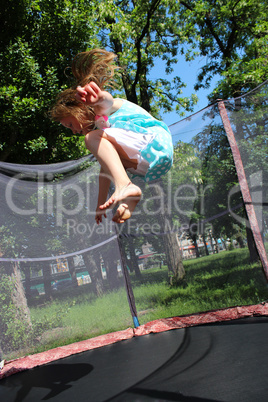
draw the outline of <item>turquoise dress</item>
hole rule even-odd
[[[142,177],[146,182],[157,179],[164,174],[168,172],[172,165],[173,161],[173,147],[171,134],[166,124],[152,117],[149,113],[139,106],[123,99],[123,104],[119,109],[108,118],[110,127],[104,129],[107,134],[112,136],[124,149],[130,158],[136,158],[138,162],[137,170],[132,169],[128,169],[133,175]]]

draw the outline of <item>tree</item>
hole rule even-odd
[[[1,309],[3,312],[0,322],[2,337],[2,342],[6,342],[9,347],[16,347],[16,345],[23,344],[32,327],[31,319],[21,275],[20,267],[18,261],[6,263],[2,262],[0,267],[1,283]],[[9,230],[2,225],[0,229],[2,237],[1,246],[1,255],[12,255],[13,257],[17,257],[18,245],[15,240],[15,237],[10,235]],[[7,345],[2,344],[2,348]]]
[[[230,237],[236,236],[239,231],[243,234],[246,229],[251,262],[259,258],[254,247],[254,243],[247,219],[246,212],[239,186],[232,154],[225,131],[216,118],[214,124],[205,126],[194,139],[195,145],[203,155],[202,174],[203,182],[206,188],[207,196],[204,211],[204,219],[208,217],[213,225],[213,232],[216,237]],[[249,186],[251,189],[253,202],[258,205],[265,199],[267,192],[265,181],[261,178],[267,176],[267,167],[266,156],[267,150],[267,136],[264,131],[267,123],[266,109],[265,105],[267,100],[267,86],[264,85],[257,90],[242,98],[238,98],[233,101],[226,102],[229,118],[240,152]],[[254,193],[261,183],[261,199],[254,200]],[[217,118],[218,106],[214,105],[208,109],[207,114],[214,112]],[[265,211],[262,218],[259,213],[259,225],[262,231],[264,227]],[[204,121],[206,116],[203,113]]]
[[[85,43],[95,47],[96,36],[92,35],[93,39],[89,39],[92,29],[92,7],[89,7],[90,2],[86,0],[81,0],[74,2],[67,0],[53,1],[37,0],[31,2],[19,1],[17,6],[12,7],[13,12],[11,17],[7,11],[2,17],[7,28],[7,32],[11,32],[11,26],[15,19],[18,27],[2,44],[0,48],[0,66],[1,74],[0,97],[1,118],[0,139],[0,159],[4,161],[35,164],[40,163],[47,163],[78,158],[86,154],[82,138],[68,137],[60,126],[50,121],[47,114],[59,91],[71,85],[71,80],[66,77],[64,72],[66,67],[70,65],[70,60],[75,54],[84,49]]]
[[[179,17],[182,25],[180,39],[192,46],[192,52],[198,49],[201,56],[206,57],[207,62],[200,70],[195,89],[208,88],[214,75],[220,74],[223,78],[210,95],[210,100],[221,98],[225,99],[241,95],[241,91],[248,91],[264,81],[267,76],[268,66],[267,62],[268,34],[267,2],[264,0],[257,3],[253,0],[238,1],[226,0],[221,2],[204,0],[196,1],[185,1],[181,0],[179,10]]]
[[[191,144],[180,142],[174,147],[174,159],[173,166],[169,173],[157,182],[153,182],[148,186],[150,191],[145,193],[146,204],[146,208],[151,214],[150,219],[151,227],[159,227],[162,242],[161,247],[166,254],[166,257],[171,284],[179,283],[183,278],[185,274],[178,236],[183,234],[189,229],[198,187],[201,182],[201,165],[196,151],[196,147]]]
[[[27,10],[29,6],[30,0],[19,0],[15,2],[11,0],[2,0],[1,4],[0,17],[0,53],[6,49],[10,42],[15,42],[16,38],[20,37],[23,31],[24,27],[26,23],[27,15]]]
[[[45,115],[58,92],[66,86],[70,86],[72,82],[68,68],[66,78],[65,71],[75,54],[92,47],[104,47],[115,52],[118,56],[124,93],[127,99],[139,104],[156,116],[163,112],[175,109],[179,111],[190,110],[197,100],[195,94],[188,99],[182,95],[182,90],[185,86],[178,75],[169,81],[168,76],[176,68],[180,55],[191,61],[198,53],[207,58],[207,62],[200,72],[196,89],[209,86],[212,77],[216,74],[222,74],[224,79],[212,94],[212,98],[241,94],[241,90],[247,90],[262,81],[267,73],[267,25],[266,2],[262,1],[257,4],[254,0],[213,2],[207,0],[197,1],[153,0],[146,2],[139,0],[134,2],[113,0],[102,2],[83,0],[72,1],[68,0],[20,0],[15,3],[9,0],[4,0],[1,16],[0,57],[0,64],[2,83],[0,87],[0,107],[3,112],[0,133],[1,148],[0,159],[11,162],[46,163],[77,158],[85,153],[82,143],[74,137],[66,137],[65,130],[50,121]],[[154,69],[161,61],[161,69],[156,74]],[[167,79],[161,73],[164,68]]]
[[[20,273],[17,266],[8,264],[1,263],[0,270],[1,277],[0,288],[0,306],[1,310],[0,323],[1,336],[0,345],[0,352],[9,350],[13,350],[25,345],[27,342],[27,337],[30,333],[32,327],[28,308],[25,304],[25,295],[23,299],[23,287],[21,283]]]
[[[149,79],[149,73],[157,60],[163,59],[168,73],[172,71],[172,66],[176,61],[177,39],[171,40],[174,22],[167,18],[171,2],[165,3],[155,0],[147,4],[141,1],[135,3],[112,1],[104,3],[86,0],[78,0],[74,2],[67,0],[50,0],[20,1],[9,10],[10,2],[5,0],[5,11],[2,15],[3,25],[9,37],[2,40],[0,48],[0,65],[2,81],[0,88],[0,105],[2,112],[2,123],[0,129],[0,159],[4,161],[24,163],[46,163],[78,158],[86,153],[80,140],[73,136],[67,137],[64,129],[51,122],[46,115],[58,92],[73,83],[69,68],[74,54],[92,47],[105,47],[116,52],[123,72],[122,77],[123,87],[127,98],[141,105],[157,116],[161,108],[169,112],[173,107],[190,109],[195,101],[195,96],[190,100],[180,95],[181,89],[184,85],[177,76],[172,83],[160,77],[158,81]]]
[[[221,124],[214,124],[211,126],[205,127],[198,135],[194,137],[193,142],[199,151],[202,164],[201,173],[202,171],[202,185],[205,190],[205,202],[203,202],[202,214],[201,218],[204,219],[216,216],[227,209],[228,203],[228,194],[232,187],[237,184],[237,177],[232,155],[225,131]],[[218,218],[213,219],[213,231],[217,238],[223,235],[231,237],[233,233],[233,228],[232,219],[228,213]],[[240,192],[237,192],[235,197],[232,197],[232,203],[228,206],[236,208],[242,201]],[[201,210],[199,204],[197,209]],[[240,211],[243,211],[242,206]],[[215,111],[217,112],[216,106]]]
[[[212,2],[204,0],[195,2],[191,1],[180,1],[180,19],[183,23],[181,39],[192,46],[192,51],[198,49],[201,56],[205,56],[207,61],[199,73],[195,89],[208,88],[213,77],[218,73],[222,78],[209,97],[210,101],[221,98],[225,99],[240,96],[243,92],[251,90],[266,79],[268,70],[267,57],[268,46],[267,13],[267,6],[266,1],[261,1],[257,4],[251,0],[233,2],[229,0],[222,2]],[[237,136],[246,134],[240,119],[234,128]],[[252,244],[250,231],[248,229],[248,245]],[[225,163],[231,166],[232,158],[224,159]],[[236,105],[239,109],[240,100],[236,99]],[[229,182],[233,180],[230,175]],[[227,228],[225,224],[221,227]],[[211,161],[213,164],[213,155]]]
[[[182,96],[182,88],[186,86],[177,75],[171,80],[163,78],[161,74],[156,79],[152,79],[151,70],[161,59],[167,75],[174,71],[172,66],[176,64],[179,45],[177,31],[179,24],[176,14],[173,9],[176,2],[170,0],[166,1],[154,0],[148,2],[140,1],[125,1],[109,1],[105,3],[98,3],[97,11],[100,16],[99,25],[101,29],[100,34],[101,42],[117,54],[119,64],[122,69],[122,81],[125,94],[128,100],[140,105],[155,116],[159,116],[160,109],[165,112],[184,109],[191,110],[193,105],[198,101],[194,94],[189,98]]]

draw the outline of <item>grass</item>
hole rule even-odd
[[[102,298],[91,298],[89,302],[86,296],[77,300],[73,300],[72,297],[67,297],[64,302],[64,307],[60,300],[54,302],[44,307],[35,308],[31,310],[31,316],[33,321],[37,321],[44,315],[48,321],[53,321],[55,313],[64,310],[60,319],[59,328],[62,328],[63,330],[59,337],[55,338],[53,331],[48,330],[45,339],[46,348],[51,348],[59,346],[59,344],[67,344],[103,334],[127,328],[132,325],[132,321],[129,310],[125,288],[105,294]],[[41,341],[35,349],[35,353],[44,350],[44,346]]]
[[[244,248],[183,262],[186,274],[180,286],[170,287],[167,280],[168,276],[167,268],[152,268],[142,272],[142,283],[131,274],[132,282],[140,324],[159,318],[177,316],[226,307],[255,304],[267,300],[268,290],[266,281],[259,264],[248,264],[248,251]],[[25,351],[16,351],[16,357],[22,354],[39,352],[44,350],[133,326],[129,310],[125,288],[122,287],[115,291],[109,292],[98,298],[91,293],[86,293],[85,286],[82,292],[78,297],[65,294],[64,298],[56,300],[45,305],[31,308],[31,315],[33,322],[38,323],[42,327],[47,322],[47,330],[40,334],[35,345]],[[12,354],[7,358],[13,358]]]
[[[186,274],[185,279],[180,286],[173,288],[168,287],[165,281],[154,282],[150,287],[145,284],[141,286],[136,286],[134,291],[137,304],[138,310],[145,310],[145,314],[141,317],[140,322],[142,323],[159,318],[177,316],[239,305],[248,305],[258,303],[268,298],[268,290],[266,281],[259,264],[248,264],[248,250],[240,249],[229,252],[226,252],[184,262]]]

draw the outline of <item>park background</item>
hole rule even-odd
[[[78,52],[98,47],[116,52],[123,73],[116,76],[120,87],[114,93],[140,105],[170,126],[218,99],[237,99],[263,83],[267,77],[267,1],[188,1],[109,1],[100,3],[96,1],[38,0],[10,1],[4,0],[1,12],[0,61],[1,80],[0,89],[1,124],[0,129],[0,159],[3,164],[14,164],[16,172],[37,165],[46,165],[49,173],[53,173],[52,165],[79,160],[88,154],[81,138],[71,135],[66,129],[48,119],[48,113],[59,91],[73,84],[70,70],[71,60]],[[1,352],[5,358],[12,358],[131,326],[131,318],[125,293],[119,251],[112,244],[96,254],[90,252],[85,260],[75,261],[64,257],[64,253],[75,252],[75,240],[70,238],[65,245],[53,231],[53,224],[45,236],[38,234],[45,222],[39,216],[26,222],[20,231],[15,221],[6,225],[3,214],[1,220],[1,312]],[[225,222],[219,220],[206,227],[200,238],[186,232],[184,240],[191,251],[183,258],[171,235],[165,240],[146,237],[146,233],[128,237],[123,246],[141,323],[158,318],[188,314],[235,305],[259,303],[267,299],[267,286],[256,251],[248,248],[250,232],[244,223],[231,220],[225,215]],[[175,161],[172,173],[172,185],[211,185],[210,199],[205,207],[215,216],[227,208],[228,190],[237,184],[237,178],[229,145],[224,132],[217,127],[206,137],[202,137],[206,125],[201,126],[195,142],[180,140],[180,131],[176,134],[175,149]],[[33,238],[33,243],[49,253],[62,253],[63,257],[53,263],[44,265],[6,262],[5,259],[20,259]],[[265,140],[260,150],[254,154],[256,166],[260,163],[263,173],[267,173],[267,144]],[[168,218],[179,229],[182,221],[176,212]],[[82,173],[92,167],[90,160],[79,167]],[[192,221],[205,218],[196,213],[188,217]],[[26,226],[29,234],[35,229],[37,234],[26,239]],[[240,205],[241,194],[237,194],[234,206]],[[244,218],[244,210],[242,206],[236,213]],[[156,209],[153,196],[149,211]],[[166,189],[169,183],[164,181],[161,188]],[[138,263],[142,254],[145,262]]]

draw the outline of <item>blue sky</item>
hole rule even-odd
[[[173,112],[162,114],[162,119],[168,126],[175,123],[208,106],[208,101],[207,97],[212,91],[220,77],[216,76],[211,82],[211,85],[209,89],[201,89],[198,91],[194,91],[194,86],[196,82],[198,73],[199,73],[201,68],[206,62],[206,57],[199,57],[194,60],[190,62],[187,62],[182,59],[178,62],[178,67],[174,67],[175,71],[173,75],[179,76],[183,82],[187,85],[185,89],[184,87],[182,96],[189,96],[195,92],[199,99],[198,103],[195,106],[193,112],[185,112],[185,116],[181,117],[177,112]],[[153,77],[155,78],[159,77],[159,71],[164,70],[161,60],[154,69],[153,73]],[[168,75],[164,78],[168,79],[168,78],[172,79],[172,75]]]

